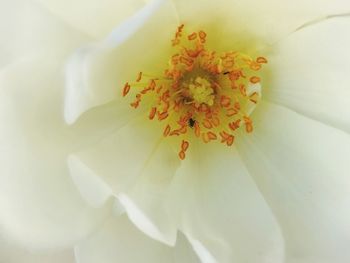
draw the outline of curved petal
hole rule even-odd
[[[29,54],[44,50],[55,54],[57,49],[62,50],[72,49],[90,40],[87,36],[73,29],[62,21],[56,18],[49,12],[36,3],[31,0],[15,0],[11,1],[0,1],[0,30],[1,34],[0,45],[0,68]]]
[[[200,261],[193,249],[193,247],[189,242],[187,238],[180,232],[178,232],[176,243],[173,253],[174,255],[174,263],[200,263]]]
[[[69,132],[65,126],[61,112],[62,94],[62,78],[59,74],[64,56],[64,52],[55,51],[54,55],[45,53],[30,57],[8,67],[0,73],[0,120],[1,124],[0,135],[0,190],[1,194],[0,205],[0,223],[9,234],[19,241],[33,247],[59,247],[68,246],[90,233],[109,213],[110,207],[106,205],[100,209],[91,209],[81,198],[70,178],[65,161],[66,156],[73,144],[69,138]]]
[[[68,0],[36,0],[61,19],[65,21],[75,28],[95,38],[101,38],[110,33],[114,27],[133,14],[139,9],[144,6],[145,1],[141,0],[116,1],[112,0]]]
[[[235,0],[223,0],[215,1],[205,0],[197,1],[173,0],[177,8],[179,16],[181,21],[197,31],[200,28],[210,31],[213,41],[220,42],[229,42],[223,45],[226,49],[232,47],[232,43],[242,43],[250,45],[253,40],[264,43],[273,43],[292,32],[304,24],[312,20],[326,17],[329,15],[347,12],[350,13],[350,3],[345,0],[337,0],[331,2],[327,0],[321,0],[316,3],[310,0],[283,1],[275,0],[247,0],[243,1]],[[225,41],[217,41],[221,39],[225,39]],[[220,45],[221,43],[215,44]]]
[[[130,263],[157,262],[161,263],[166,262],[172,262],[173,255],[172,248],[154,240],[145,235],[131,224],[125,215],[115,218],[111,217],[103,226],[100,230],[87,239],[76,246],[75,251],[76,259],[78,263],[112,263],[117,262]]]
[[[263,93],[266,98],[276,103],[284,105],[298,112],[350,133],[350,81],[348,75],[350,71],[350,54],[349,50],[350,42],[350,16],[346,18],[334,18],[305,28],[291,35],[275,47],[273,56],[270,58],[271,82],[266,85],[270,88]]]
[[[74,162],[81,162],[77,165],[83,165],[87,167],[94,173],[110,186],[114,194],[124,191],[130,187],[141,173],[150,158],[152,153],[156,148],[162,136],[160,128],[156,125],[150,125],[149,121],[143,114],[116,130],[109,135],[104,137],[97,142],[75,153],[70,155],[70,158],[74,158]],[[71,172],[77,172],[78,170],[72,169]]]
[[[272,214],[248,173],[235,150],[221,145],[198,145],[191,146],[185,160],[177,172],[172,185],[171,193],[173,197],[171,205],[175,216],[178,220],[180,227],[203,262],[254,262],[258,263],[267,262],[283,262],[284,254],[284,241],[277,224]]]
[[[99,141],[71,155],[68,161],[72,177],[85,198],[95,205],[103,203],[111,193],[118,196],[119,200],[124,206],[131,220],[142,230],[154,238],[171,245],[175,243],[177,228],[168,212],[163,209],[167,194],[167,189],[180,162],[168,139],[163,141],[161,131],[161,124],[150,123],[143,115],[132,120],[124,126],[116,129]],[[96,187],[97,182],[101,191],[87,191],[92,187]],[[120,120],[114,120],[110,118],[108,122],[117,122]]]
[[[169,53],[167,52],[171,45],[169,44],[178,22],[174,8],[169,0],[158,0],[149,4],[134,15],[118,27],[106,40],[96,44],[92,44],[79,49],[72,57],[67,65],[66,76],[65,117],[67,123],[71,124],[79,117],[81,113],[91,108],[105,103],[121,97],[123,87],[126,82],[135,80],[139,72],[144,70],[149,74],[155,74],[163,70],[162,66],[169,60],[167,56],[159,64],[157,59],[161,56]],[[155,41],[157,45],[155,48]]]
[[[349,223],[350,217],[349,209],[350,201],[349,191],[350,185],[350,138],[348,134],[313,120],[309,119],[283,107],[268,103],[262,103],[254,113],[255,132],[250,136],[246,136],[242,142],[238,141],[237,147],[249,171],[274,213],[280,225],[286,241],[286,262],[306,262],[304,263],[331,262],[342,263],[350,260],[350,254],[348,248],[350,233]]]

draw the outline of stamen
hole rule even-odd
[[[150,120],[164,121],[163,137],[172,137],[180,142],[180,149],[178,155],[181,160],[185,159],[187,151],[190,145],[189,138],[189,133],[193,133],[195,138],[199,139],[206,143],[218,141],[228,146],[233,146],[236,132],[244,125],[246,133],[251,133],[253,129],[253,123],[251,119],[246,113],[247,108],[255,107],[262,95],[257,91],[247,95],[251,85],[261,83],[261,79],[258,73],[264,64],[269,63],[265,57],[260,56],[255,59],[237,51],[230,51],[219,54],[206,48],[207,33],[202,30],[188,34],[183,38],[185,32],[183,23],[177,28],[172,44],[175,50],[169,61],[169,67],[165,69],[163,76],[156,76],[139,72],[134,83],[127,82],[122,91],[123,98],[132,93],[135,98],[130,104],[133,108],[147,107],[146,111]],[[183,45],[182,41],[187,41]]]

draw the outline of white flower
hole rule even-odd
[[[197,256],[203,262],[311,263],[328,262],[344,263],[350,261],[350,254],[347,248],[349,240],[350,170],[350,103],[349,99],[350,41],[350,2],[344,0],[328,1],[280,1],[276,0],[214,1],[157,0],[146,4],[136,0],[123,3],[116,1],[32,1],[17,0],[0,4],[2,19],[0,92],[1,148],[0,179],[0,221],[2,232],[21,244],[37,249],[68,249],[75,246],[75,259],[80,263],[139,262],[198,262]],[[152,75],[149,79],[161,77],[174,50],[171,44],[175,30],[181,23],[188,34],[204,29],[208,49],[219,52],[238,51],[255,58],[261,56],[268,59],[261,72],[261,88],[254,85],[254,90],[262,95],[256,108],[248,107],[254,130],[249,134],[239,130],[231,147],[225,147],[219,143],[205,143],[189,134],[189,146],[186,156],[178,157],[179,141],[163,137],[164,122],[148,121],[147,113],[130,108],[128,97],[122,98],[123,84],[134,80],[139,72]],[[200,76],[187,84],[190,98],[199,104],[215,105],[210,80]],[[126,215],[145,235],[137,230],[127,219]],[[200,87],[197,94],[194,86]]]

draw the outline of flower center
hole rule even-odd
[[[260,78],[257,74],[263,64],[267,63],[266,58],[260,57],[253,59],[246,54],[236,51],[231,51],[221,54],[208,50],[205,46],[207,34],[203,31],[193,32],[184,39],[184,25],[180,25],[172,42],[175,52],[170,58],[168,67],[161,76],[153,77],[140,72],[135,83],[126,83],[123,90],[123,97],[130,93],[131,88],[136,98],[130,104],[133,108],[148,107],[148,118],[152,120],[156,119],[164,123],[163,137],[175,136],[179,138],[180,145],[179,158],[183,160],[189,147],[189,138],[191,134],[206,143],[213,141],[219,141],[228,146],[233,146],[235,135],[238,129],[244,126],[247,133],[253,132],[252,121],[249,116],[261,96],[260,91]]]
[[[203,103],[209,106],[213,106],[214,102],[215,95],[214,94],[214,89],[212,88],[212,84],[207,80],[204,78],[198,76],[197,78],[193,79],[191,79],[189,83],[187,88],[189,92],[192,99],[192,102],[196,104],[195,105],[199,106]]]

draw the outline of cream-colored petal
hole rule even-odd
[[[109,213],[108,206],[97,209],[91,209],[81,198],[69,175],[65,160],[67,153],[73,145],[61,114],[63,77],[59,74],[62,64],[62,52],[57,51],[54,55],[45,53],[30,57],[11,65],[1,71],[0,78],[0,119],[1,125],[0,134],[0,190],[1,194],[0,205],[0,223],[9,234],[16,240],[32,247],[63,247],[68,246],[90,233]]]
[[[0,262],[5,263],[75,263],[73,250],[71,249],[66,250],[62,251],[55,251],[57,250],[51,251],[52,250],[46,251],[32,251],[20,246],[14,242],[10,241],[5,237],[1,235],[0,244]]]
[[[348,76],[350,71],[350,54],[349,50],[350,42],[350,17],[338,17],[305,28],[291,35],[274,47],[274,53],[270,59],[269,68],[271,74],[270,83],[267,83],[267,90],[263,92],[264,97],[276,103],[284,105],[298,112],[320,121],[348,132],[350,132],[350,81]]]
[[[284,1],[276,0],[247,0],[243,1],[237,0],[223,0],[215,1],[205,0],[197,1],[173,0],[177,8],[181,22],[193,30],[200,28],[206,29],[210,33],[209,38],[214,47],[230,48],[230,49],[238,47],[246,49],[246,46],[273,43],[292,32],[303,24],[315,19],[321,19],[329,15],[350,12],[350,2],[345,0],[338,0],[334,1],[322,0],[316,2],[309,0]]]
[[[101,229],[87,239],[76,246],[75,251],[76,259],[78,263],[113,263],[117,262],[130,263],[157,262],[162,263],[173,262],[173,253],[172,248],[165,245],[150,238],[141,232],[127,219],[126,215],[121,216],[116,218],[112,217],[101,227]]]
[[[15,61],[23,56],[34,53],[38,51],[42,52],[44,50],[53,53],[57,52],[57,49],[62,50],[72,49],[80,45],[85,42],[91,39],[80,32],[74,30],[62,21],[56,18],[44,8],[31,0],[12,0],[10,1],[0,1],[0,30],[1,34],[0,43],[0,69],[10,63]]]
[[[202,262],[254,262],[258,263],[267,262],[283,262],[284,254],[284,241],[274,217],[261,194],[250,177],[247,170],[234,149],[219,144],[205,145],[200,143],[191,146],[186,158],[177,172],[171,188],[172,202],[168,203],[179,223],[181,229],[189,240]]]
[[[126,1],[104,0],[36,0],[61,19],[65,21],[75,28],[95,38],[99,39],[104,37],[111,32],[113,28],[132,15],[139,9],[143,7],[145,3],[143,0],[130,0]]]
[[[152,123],[143,114],[135,119],[101,139],[69,157],[69,162],[71,174],[84,196],[94,204],[101,204],[112,193],[118,196],[120,201],[124,206],[129,217],[137,227],[154,238],[169,244],[175,244],[177,228],[168,212],[163,209],[163,202],[167,196],[167,189],[180,162],[177,155],[168,140],[162,139],[162,124]],[[94,186],[97,181],[101,191],[91,193],[87,190]],[[115,120],[109,119],[110,123]]]
[[[168,198],[168,192],[171,182],[180,163],[177,153],[173,148],[169,146],[169,140],[163,139],[146,162],[138,178],[130,189],[119,195],[119,200],[124,206],[131,220],[138,227],[147,234],[154,238],[170,245],[174,245],[176,240],[177,226],[172,215],[170,207],[166,207],[166,202]]]
[[[163,73],[164,68],[167,64],[170,46],[170,41],[173,35],[178,22],[174,8],[170,0],[157,0],[147,5],[133,16],[116,28],[108,38],[101,42],[83,47],[76,52],[72,57],[67,66],[66,75],[65,118],[67,122],[71,124],[79,117],[81,113],[93,107],[121,97],[123,87],[127,81],[131,82],[135,80],[139,72],[143,71],[149,74]],[[159,61],[159,57],[164,58]]]
[[[246,166],[272,210],[280,225],[284,236],[287,262],[301,262],[306,263],[329,262],[342,263],[350,260],[348,245],[350,234],[349,222],[350,218],[349,208],[350,202],[349,190],[350,186],[350,136],[343,132],[298,114],[286,108],[265,102],[259,105],[253,116],[255,127],[255,132],[248,136],[244,136],[244,141],[237,141],[238,150],[244,161]]]
[[[176,244],[173,250],[174,259],[174,263],[200,263],[200,261],[194,250],[192,245],[191,245],[186,237],[180,232],[178,232],[177,237]]]
[[[133,119],[128,123],[105,136],[95,143],[84,148],[81,148],[80,151],[73,153],[70,158],[74,158],[76,162],[80,161],[80,165],[84,165],[97,176],[101,177],[104,182],[111,188],[113,193],[116,194],[129,188],[135,181],[142,172],[145,166],[150,159],[153,151],[157,150],[157,146],[162,136],[162,130],[156,124],[152,125],[145,115],[141,115]],[[71,170],[71,172],[77,172],[80,170]]]

